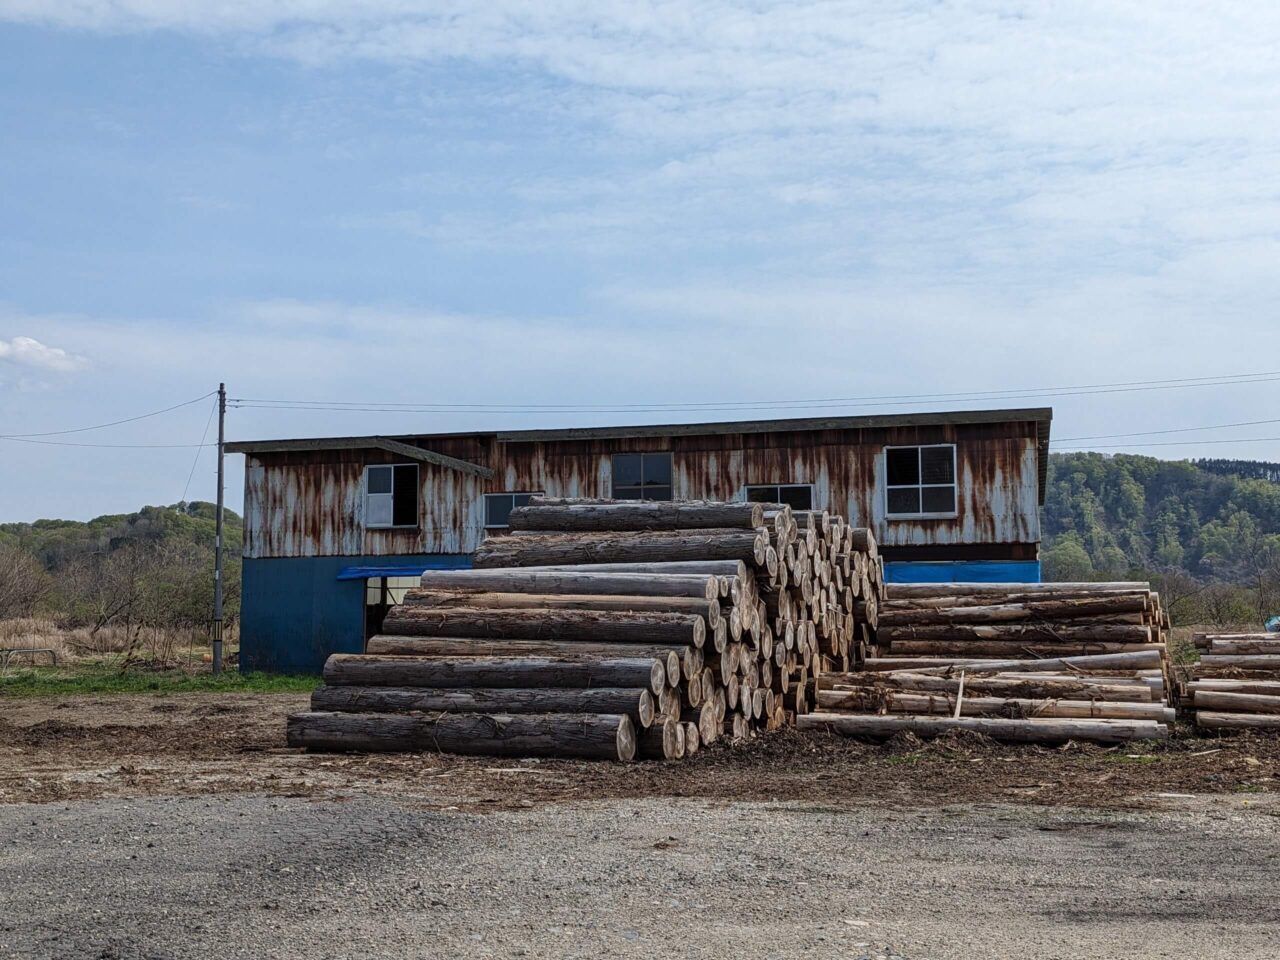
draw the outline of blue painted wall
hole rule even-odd
[[[890,583],[949,583],[953,582],[1018,583],[1038,583],[1041,579],[1040,561],[945,561],[941,562],[885,562],[885,580]]]
[[[366,581],[362,579],[337,580],[342,569],[357,566],[375,568],[400,567],[392,575],[405,575],[405,566],[420,570],[467,568],[472,564],[468,555],[394,556],[278,558],[247,558],[243,560],[240,635],[240,670],[319,674],[330,653],[363,653]]]

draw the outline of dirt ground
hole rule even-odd
[[[371,957],[456,958],[873,958],[907,960],[962,958],[1275,958],[1280,955],[1280,744],[1271,738],[1181,739],[1154,747],[1009,748],[972,738],[874,745],[786,733],[674,763],[616,764],[413,756],[305,755],[283,746],[284,717],[306,703],[304,695],[181,695],[0,699],[0,954],[0,958],[364,960]]]
[[[202,795],[254,791],[280,796],[334,797],[354,794],[411,798],[420,805],[468,810],[509,809],[530,802],[675,797],[755,801],[796,800],[852,801],[887,806],[968,802],[1005,802],[1126,809],[1159,808],[1168,794],[1261,793],[1280,790],[1280,738],[1266,736],[1188,737],[1150,745],[1137,743],[1107,748],[1079,743],[1060,748],[997,745],[978,737],[943,738],[929,743],[866,744],[841,738],[784,732],[733,747],[719,745],[684,761],[624,765],[582,761],[512,760],[421,755],[308,755],[284,746],[285,717],[307,706],[305,695],[186,694],[0,699],[0,804],[114,797]]]

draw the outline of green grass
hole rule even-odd
[[[270,693],[305,693],[314,690],[321,682],[319,677],[260,673],[242,674],[231,669],[215,677],[206,669],[201,672],[137,669],[123,671],[116,667],[97,664],[92,666],[12,668],[0,674],[0,696],[38,696],[80,694],[123,694],[223,692]]]

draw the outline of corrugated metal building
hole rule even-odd
[[[241,668],[314,672],[331,652],[359,652],[389,604],[425,568],[463,567],[483,536],[502,533],[507,513],[531,494],[656,499],[753,499],[834,511],[876,531],[890,580],[1038,580],[1040,528],[1052,410],[1028,409],[631,427],[265,441],[229,443],[227,451],[246,454],[244,554],[241,629]]]

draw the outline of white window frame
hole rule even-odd
[[[389,464],[369,464],[365,466],[362,481],[362,488],[364,512],[364,528],[369,529],[381,530],[396,529],[419,529],[422,497],[420,464],[415,463],[393,463]],[[404,467],[412,467],[415,473],[416,506],[415,517],[413,524],[394,524],[395,509],[394,496],[395,491],[394,470]],[[390,469],[392,473],[392,484],[390,493],[369,493],[369,474],[372,469]],[[386,502],[390,504],[390,512],[391,522],[383,523],[370,522],[370,504],[376,498],[386,498]]]
[[[881,474],[883,479],[884,493],[883,501],[886,520],[943,519],[950,519],[958,516],[959,494],[959,482],[957,445],[953,443],[924,443],[884,446],[881,461]],[[909,449],[916,450],[919,458],[919,451],[935,448],[951,448],[953,481],[948,484],[928,484],[921,482],[914,484],[896,484],[891,487],[888,482],[888,455],[890,450]],[[954,509],[946,512],[929,512],[899,513],[891,512],[889,508],[889,493],[891,489],[913,489],[920,490],[950,488],[954,491],[953,501]],[[918,466],[917,475],[923,480],[923,474]]]
[[[509,529],[509,524],[488,524],[488,503],[490,497],[510,497],[523,496],[532,497],[545,495],[545,491],[497,491],[483,494],[483,528],[487,530],[498,530]]]
[[[771,488],[780,491],[785,488],[791,489],[808,488],[810,495],[810,510],[816,509],[816,493],[814,484],[808,483],[754,483],[744,485],[741,492],[741,499],[749,502],[749,494],[752,489]]]

